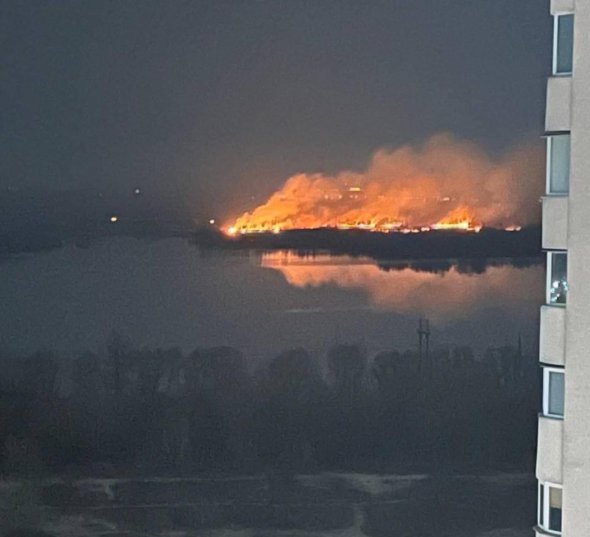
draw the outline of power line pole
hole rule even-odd
[[[429,320],[424,318],[420,318],[418,322],[418,327],[417,331],[418,337],[418,341],[419,359],[421,363],[423,359],[429,360],[430,344],[430,329]]]

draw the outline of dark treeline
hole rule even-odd
[[[462,258],[442,260],[409,261],[391,262],[389,263],[381,261],[377,262],[378,267],[382,270],[387,271],[399,271],[407,269],[417,272],[426,272],[436,274],[443,274],[454,268],[460,274],[484,274],[488,268],[495,267],[493,268],[508,266],[516,268],[528,268],[543,263],[543,257],[522,257],[520,258],[481,258],[477,259],[469,258]]]
[[[484,228],[478,233],[469,233],[453,230],[441,230],[414,234],[392,233],[378,233],[362,230],[341,230],[330,228],[287,230],[278,234],[270,233],[245,234],[237,237],[228,237],[218,230],[211,228],[202,228],[196,231],[193,237],[195,244],[203,250],[258,251],[274,251],[287,250],[303,255],[325,252],[335,255],[364,256],[380,261],[413,259],[414,260],[459,259],[532,258],[541,256],[541,227],[527,227],[518,232],[513,232],[492,228]]]
[[[383,352],[369,358],[359,345],[337,345],[320,359],[301,349],[287,350],[251,373],[241,352],[227,347],[200,349],[186,355],[175,349],[137,349],[115,334],[102,355],[87,353],[68,361],[48,352],[39,352],[25,358],[3,356],[0,401],[0,428],[1,464],[4,474],[37,475],[60,472],[183,475],[206,472],[244,473],[269,472],[276,476],[323,470],[392,471],[440,471],[456,469],[531,468],[535,446],[535,418],[537,406],[537,372],[533,360],[514,347],[497,347],[476,359],[469,348],[438,349],[420,357],[417,352]]]

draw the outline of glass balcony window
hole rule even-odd
[[[547,276],[547,303],[551,305],[565,305],[568,291],[567,272],[567,252],[548,252],[547,267],[548,267]]]
[[[561,534],[562,522],[562,486],[548,483],[539,482],[538,497],[538,525],[545,531],[556,534]]]
[[[573,51],[574,29],[574,14],[562,14],[554,16],[554,35],[553,58],[553,75],[568,75],[572,73],[573,67]]]
[[[561,418],[564,416],[564,369],[545,367],[543,369],[543,414],[546,416]]]
[[[567,194],[569,190],[570,160],[570,133],[564,133],[562,134],[552,135],[547,137],[547,194]]]

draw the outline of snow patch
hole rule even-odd
[[[115,494],[112,487],[120,480],[114,479],[89,479],[87,480],[80,480],[78,483],[80,492],[83,494],[101,494],[107,497],[111,501],[115,501]]]
[[[530,537],[531,531],[530,529],[523,529],[505,528],[497,529],[478,534],[474,537]]]
[[[410,475],[384,475],[370,474],[348,473],[332,474],[336,477],[339,477],[352,487],[360,491],[373,496],[379,496],[392,493],[407,488],[417,481],[426,479],[430,476],[420,474]]]

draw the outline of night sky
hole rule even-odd
[[[2,61],[0,165],[0,189],[68,189],[104,191],[118,196],[138,186],[151,195],[172,200],[194,217],[229,216],[257,204],[294,172],[363,168],[374,149],[421,141],[442,130],[479,143],[490,152],[506,150],[521,141],[536,141],[542,129],[545,78],[549,70],[551,23],[547,2],[538,0],[238,1],[3,1],[0,22]]]

